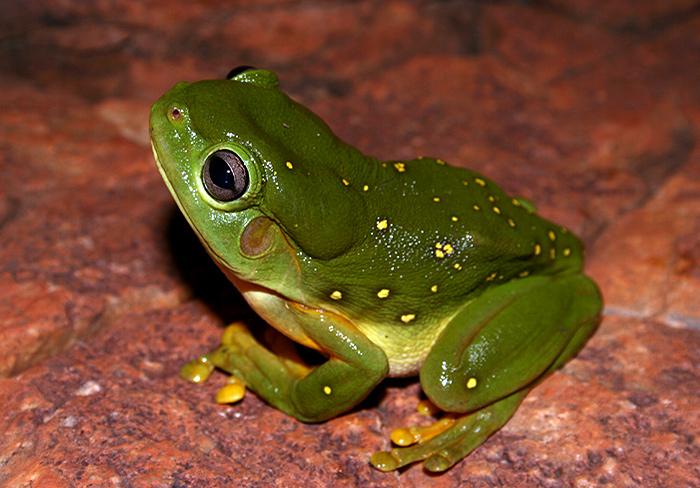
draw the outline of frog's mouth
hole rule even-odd
[[[193,222],[179,198],[173,187],[163,166],[159,157],[157,149],[153,140],[151,140],[151,146],[155,162],[159,172],[166,186],[181,212],[189,224],[195,231],[200,239],[202,238],[199,232],[193,224]]]
[[[165,184],[179,209],[193,231],[206,250],[218,265],[229,270],[229,271],[235,275],[236,271],[228,266],[225,260],[217,253],[212,248],[203,237],[199,230],[194,224],[192,219],[174,189],[159,157],[156,146],[153,140],[151,140],[151,147],[158,170]]]

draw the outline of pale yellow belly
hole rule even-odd
[[[389,362],[389,376],[394,377],[410,376],[418,373],[427,355],[432,348],[439,335],[450,320],[446,319],[429,326],[422,325],[420,329],[405,325],[381,325],[365,323],[356,323],[357,328],[368,338],[384,350]]]
[[[407,325],[395,325],[355,322],[338,316],[338,319],[353,325],[370,340],[385,352],[389,365],[389,376],[394,377],[410,376],[418,373],[427,355],[450,318],[437,321],[432,325],[423,325],[419,327]],[[248,302],[267,323],[297,343],[321,351],[320,347],[308,337],[297,321],[299,314],[304,312],[298,307],[271,291],[232,277],[232,280]]]

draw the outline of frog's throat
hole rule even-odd
[[[266,323],[296,343],[326,354],[321,346],[308,336],[298,324],[298,319],[302,316],[314,316],[324,315],[336,321],[342,321],[347,325],[352,324],[349,320],[338,313],[322,308],[308,307],[273,290],[263,286],[241,279],[229,270],[222,267],[223,272],[239,291],[246,301]]]

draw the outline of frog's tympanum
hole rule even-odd
[[[217,398],[222,403],[239,400],[248,386],[271,405],[304,422],[320,422],[347,411],[364,399],[385,377],[417,375],[434,412],[445,412],[432,426],[395,429],[391,437],[399,447],[372,455],[371,464],[387,472],[421,459],[429,471],[445,471],[485,441],[509,419],[525,396],[536,384],[575,355],[597,326],[602,301],[596,285],[582,272],[582,242],[564,228],[537,216],[528,201],[507,195],[491,180],[473,171],[451,166],[436,158],[378,161],[338,139],[321,119],[280,90],[275,73],[251,68],[236,70],[226,79],[177,84],[153,105],[150,122],[152,143],[159,170],[179,207],[212,258],[261,318],[294,342],[321,352],[326,361],[310,366],[288,350],[278,351],[237,322],[226,329],[219,348],[186,365],[182,375],[195,382],[204,380],[217,367],[232,376]]]

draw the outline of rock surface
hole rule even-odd
[[[700,1],[609,2],[605,8],[589,0],[545,0],[537,2],[286,1],[60,2],[10,0],[0,10],[0,352],[0,486],[560,486],[700,486],[700,145]],[[172,202],[152,162],[147,133],[148,106],[175,81],[219,77],[239,63],[276,69],[287,91],[319,113],[345,139],[367,152],[387,159],[431,155],[484,172],[509,190],[535,201],[542,213],[582,234],[588,245],[588,268],[603,290],[607,309],[599,330],[578,357],[534,390],[509,424],[466,460],[440,477],[427,475],[419,465],[388,475],[369,468],[368,454],[388,446],[388,434],[395,426],[423,421],[414,411],[420,396],[415,380],[389,381],[352,413],[319,425],[303,425],[260,402],[252,393],[241,404],[222,408],[211,400],[223,377],[217,376],[199,388],[176,378],[180,364],[217,343],[223,323],[243,317],[256,320],[201,249]]]

